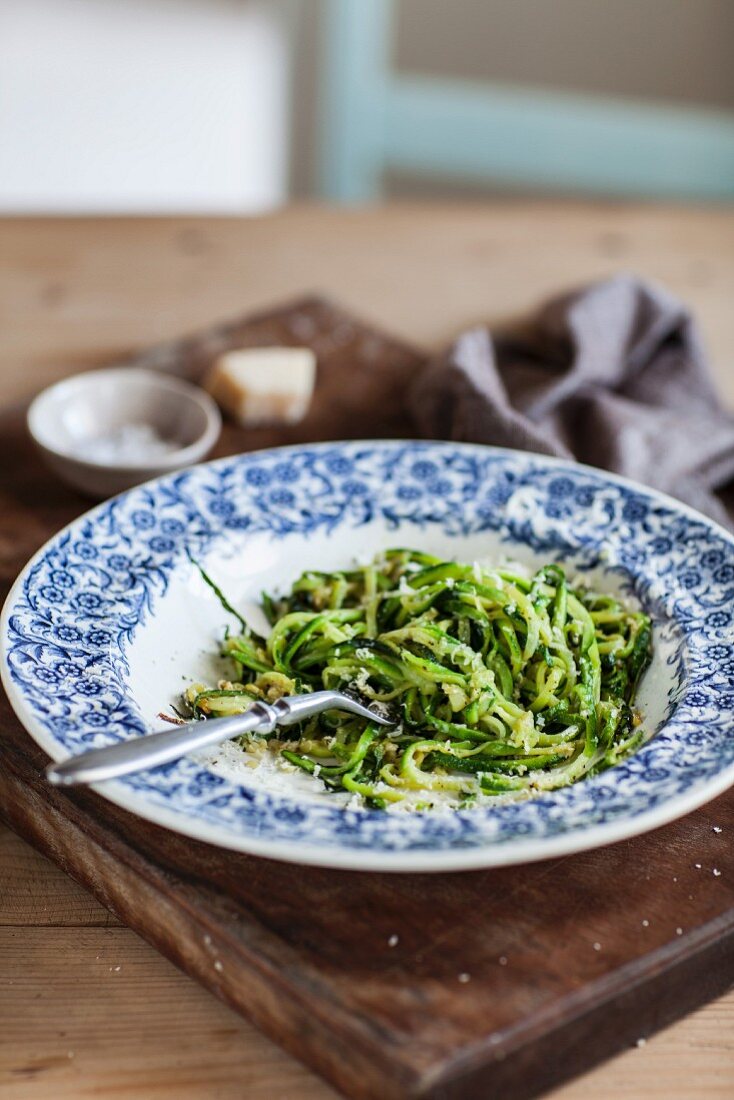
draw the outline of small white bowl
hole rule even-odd
[[[108,497],[154,477],[201,461],[213,447],[221,431],[221,416],[215,403],[206,392],[189,383],[163,373],[137,368],[113,368],[85,372],[64,380],[46,389],[31,403],[27,418],[29,431],[50,468],[64,481],[91,497]]]

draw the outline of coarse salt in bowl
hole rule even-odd
[[[49,466],[61,479],[87,495],[99,498],[113,495],[152,478],[203,460],[215,444],[221,429],[221,417],[214,400],[198,386],[159,372],[136,368],[111,368],[78,374],[46,389],[32,402],[28,414],[29,431]]]

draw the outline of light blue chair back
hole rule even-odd
[[[734,199],[734,115],[726,112],[495,85],[455,81],[398,73],[391,69],[394,0],[328,0],[326,28],[327,38],[323,89],[321,183],[324,196],[335,201],[356,202],[379,198],[384,173],[391,168],[425,176],[479,183],[601,195],[682,199]]]

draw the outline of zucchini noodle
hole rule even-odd
[[[517,800],[571,784],[618,763],[645,739],[634,705],[639,680],[651,658],[651,622],[644,612],[630,610],[614,597],[570,586],[561,567],[550,563],[528,578],[512,570],[444,560],[412,550],[394,548],[364,567],[339,572],[305,572],[284,598],[263,596],[263,606],[272,628],[267,639],[247,628],[224,639],[222,654],[234,661],[236,676],[213,689],[194,684],[185,695],[195,717],[232,715],[246,710],[255,701],[326,688],[351,691],[397,721],[391,728],[340,712],[328,711],[297,726],[239,739],[243,748],[257,752],[273,748],[287,764],[316,776],[327,790],[355,795],[373,809],[400,802],[419,810],[444,801],[465,805],[486,799]]]

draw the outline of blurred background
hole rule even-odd
[[[389,196],[574,195],[715,200],[734,197],[734,4],[729,0],[160,0],[0,0],[0,213],[258,213],[303,198],[351,203]]]

